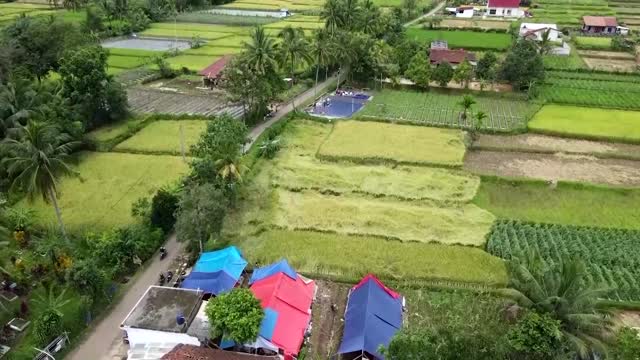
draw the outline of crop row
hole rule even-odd
[[[561,71],[547,71],[546,75],[548,79],[554,79],[558,78],[569,79],[580,79],[598,81],[605,81],[628,82],[634,83],[636,82],[640,82],[640,76],[636,75],[628,74],[600,73],[592,72],[583,72]]]
[[[590,80],[566,79],[558,78],[548,82],[555,86],[567,88],[612,91],[627,92],[640,93],[640,83],[632,83],[609,81],[594,81]]]
[[[547,102],[585,106],[591,106],[608,108],[629,109],[640,109],[640,92],[626,91],[618,92],[614,92],[598,89],[594,89],[573,87],[569,87],[556,84],[546,84],[540,87],[540,97]]]
[[[525,256],[533,252],[539,254],[547,264],[555,264],[572,259],[579,259],[584,261],[587,270],[586,281],[589,285],[596,287],[606,287],[612,290],[608,297],[614,300],[640,300],[640,231],[547,224],[540,224],[505,220],[496,222],[490,234],[487,245],[487,252],[507,260]]]

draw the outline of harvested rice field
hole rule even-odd
[[[464,132],[457,130],[443,129],[406,125],[398,125],[376,122],[342,121],[337,123],[327,140],[321,147],[318,154],[320,158],[328,159],[345,160],[365,163],[386,162],[400,164],[423,165],[431,165],[451,167],[459,167],[465,154],[464,137]]]
[[[202,132],[206,129],[207,121],[203,120],[159,120],[151,123],[146,126],[134,135],[116,146],[114,150],[122,152],[158,154],[169,154],[178,155],[182,153],[181,140],[181,136],[183,136],[185,153],[189,153],[190,147],[198,141]]]

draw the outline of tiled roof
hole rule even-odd
[[[231,59],[233,55],[225,55],[204,69],[197,74],[207,77],[206,78],[212,79],[218,76],[222,71]]]
[[[489,0],[487,6],[489,8],[518,8],[519,6],[520,0]]]
[[[583,16],[583,20],[584,24],[588,26],[605,27],[614,27],[618,25],[616,17],[606,16]]]
[[[453,50],[451,49],[446,49],[432,48],[430,51],[430,62],[433,64],[439,64],[443,62],[447,62],[450,64],[458,64],[462,63],[465,59],[469,61],[476,61],[475,54],[462,49]]]
[[[168,353],[163,356],[160,360],[275,360],[279,357],[271,356],[264,356],[241,353],[194,346],[192,345],[178,344]]]

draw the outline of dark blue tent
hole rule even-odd
[[[203,291],[214,295],[218,295],[234,288],[237,280],[222,270],[220,271],[208,273],[204,272],[191,272],[182,283],[180,287],[187,289],[194,289]]]
[[[347,304],[343,338],[338,354],[359,353],[367,353],[377,359],[385,359],[378,351],[380,346],[388,346],[392,338],[402,325],[402,297],[384,286],[378,279],[369,275],[351,290]]]
[[[255,282],[268,277],[275,274],[282,272],[292,279],[296,280],[297,276],[296,271],[291,267],[285,259],[282,260],[267,266],[255,269],[251,277],[249,284],[253,284]]]

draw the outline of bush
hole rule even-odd
[[[209,302],[206,307],[205,312],[211,324],[211,336],[214,338],[223,335],[232,340],[239,343],[244,343],[248,341],[252,341],[256,339],[264,314],[259,301],[249,289],[243,289],[237,288],[229,292],[213,298]]]
[[[123,242],[133,244],[133,248],[136,256],[141,260],[144,261],[148,259],[154,254],[161,244],[163,240],[163,234],[161,229],[142,224],[136,224],[120,229],[119,232]]]
[[[59,335],[63,330],[63,324],[62,317],[58,312],[51,310],[45,310],[35,321],[33,330],[36,337],[42,344],[46,344],[53,338]]]
[[[73,267],[68,270],[67,277],[67,281],[73,286],[82,294],[89,296],[92,300],[96,300],[103,293],[105,286],[105,279],[104,274],[97,266],[95,262],[90,259],[89,260],[85,260],[74,263]]]
[[[152,200],[150,219],[151,224],[162,229],[167,234],[174,226],[176,219],[175,214],[178,207],[178,202],[179,200],[176,194],[166,189],[160,189],[155,195]]]

